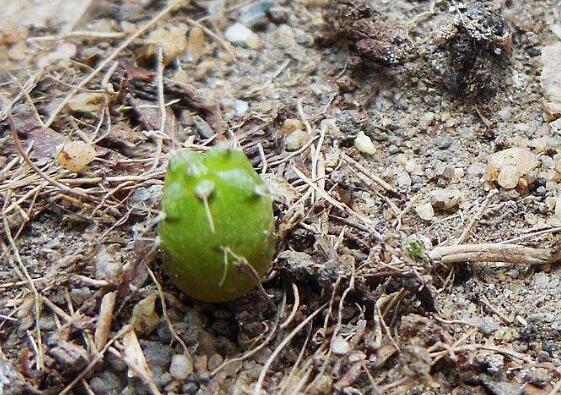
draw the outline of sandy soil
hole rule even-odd
[[[458,2],[440,1],[205,1],[177,2],[124,0],[95,2],[65,1],[43,7],[32,1],[0,1],[1,110],[0,149],[1,254],[0,259],[0,393],[143,394],[269,393],[420,394],[561,394],[561,275],[558,268],[561,221],[561,139],[540,80],[547,46],[561,41],[561,7],[558,1],[527,0]],[[233,141],[243,149],[274,193],[278,248],[271,274],[263,281],[268,298],[257,291],[235,302],[207,304],[188,299],[172,286],[160,265],[162,257],[154,244],[164,175],[168,159],[179,149],[204,150],[222,140]],[[515,148],[514,185],[489,173],[489,155]]]

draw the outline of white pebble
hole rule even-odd
[[[251,48],[255,48],[258,44],[259,40],[257,35],[244,25],[240,23],[236,23],[232,25],[225,30],[224,35],[227,40],[235,44],[244,44]]]
[[[247,101],[239,100],[235,100],[235,111],[237,116],[243,116],[247,111],[249,107],[249,103]]]
[[[561,194],[557,196],[555,204],[555,216],[559,219],[561,219]]]
[[[535,154],[526,148],[520,148],[516,147],[494,153],[488,157],[488,161],[484,178],[487,181],[497,181],[499,185],[506,189],[512,189],[516,187],[520,178],[536,168],[539,164]]]
[[[183,354],[177,354],[172,357],[169,373],[175,378],[179,380],[183,380],[187,378],[193,371],[193,363],[191,358]]]
[[[366,135],[365,135],[363,131],[360,131],[356,136],[354,144],[358,151],[366,154],[373,155],[376,151],[377,150],[371,139],[371,138]]]
[[[295,151],[299,149],[307,143],[308,139],[308,135],[305,131],[301,130],[296,130],[285,137],[286,151]]]
[[[431,203],[427,202],[416,206],[415,211],[420,218],[425,221],[431,221],[434,217],[435,213]]]
[[[512,189],[516,187],[521,176],[521,174],[515,166],[509,165],[505,165],[507,166],[502,167],[498,176],[497,181],[500,186],[506,189]]]
[[[349,344],[346,340],[339,336],[337,336],[333,341],[331,345],[331,350],[333,354],[343,356],[341,355],[346,355],[350,350],[350,346]]]
[[[431,203],[434,208],[442,210],[450,210],[456,208],[459,204],[462,198],[462,193],[458,189],[452,188],[436,189],[430,193]]]

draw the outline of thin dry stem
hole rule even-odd
[[[126,48],[136,39],[153,27],[158,21],[165,17],[178,6],[178,5],[185,0],[171,0],[167,7],[166,7],[147,23],[132,34],[106,58],[85,78],[73,89],[72,89],[51,114],[49,118],[45,123],[45,127],[50,127],[59,114],[65,107],[79,90],[79,88],[83,88],[90,82]]]
[[[42,299],[27,269],[22,260],[18,249],[12,236],[7,217],[3,217],[3,221],[5,233],[19,267],[24,275],[28,285],[33,294],[34,300],[35,330],[37,339],[37,369],[39,370],[43,369],[43,363],[44,359],[43,354],[42,339],[40,325],[40,320]]]
[[[145,267],[152,280],[155,284],[157,288],[162,308],[162,312],[167,325],[173,337],[183,348],[186,355],[190,355],[189,349],[183,340],[179,336],[176,331],[169,317],[165,300],[165,295],[161,286],[155,275],[151,269],[145,263]]]
[[[303,328],[317,316],[327,305],[327,303],[324,303],[297,326],[291,331],[275,349],[265,363],[262,369],[255,385],[255,388],[253,392],[254,395],[261,395],[262,388],[264,380],[269,369],[271,365],[276,358],[284,348],[300,331]]]
[[[444,264],[449,264],[467,262],[476,262],[480,263],[489,262],[499,262],[526,265],[542,265],[555,263],[561,261],[561,252],[550,248],[534,248],[513,244],[464,244],[460,245],[436,247],[429,253],[429,257],[433,260],[442,262]]]

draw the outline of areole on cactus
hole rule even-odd
[[[222,302],[232,300],[247,294],[269,270],[275,248],[272,199],[267,193],[267,188],[242,151],[229,148],[214,148],[204,153],[182,151],[170,160],[163,192],[162,208],[165,219],[159,224],[159,235],[164,253],[164,268],[174,284],[186,294],[196,299],[209,302]]]

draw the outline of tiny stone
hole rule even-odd
[[[500,110],[498,113],[499,118],[504,121],[507,121],[511,119],[512,111],[512,107],[508,106]]]
[[[334,354],[337,355],[341,355],[339,356],[345,355],[350,351],[350,347],[349,343],[340,336],[337,336],[334,340],[331,345],[331,349]]]
[[[195,130],[199,136],[205,139],[208,139],[214,136],[215,134],[211,126],[201,117],[197,115],[194,115],[192,121],[193,121],[193,125]]]
[[[115,374],[108,371],[103,371],[92,378],[89,382],[92,391],[96,394],[114,394],[119,393],[124,386],[120,378]]]
[[[397,183],[400,189],[405,189],[409,187],[410,187],[412,182],[411,177],[406,171],[401,171],[397,176]]]
[[[235,44],[244,44],[253,49],[256,44],[258,44],[259,40],[258,36],[248,28],[244,25],[240,23],[236,23],[232,25],[225,30],[224,35],[227,40]]]
[[[557,134],[561,134],[561,118],[558,119],[550,123],[549,125],[552,131],[556,133]]]
[[[528,315],[527,320],[530,322],[545,322],[550,323],[555,321],[555,316],[551,313],[536,313]]]
[[[501,328],[500,327],[494,320],[486,318],[483,318],[479,324],[478,326],[480,331],[485,335],[490,335],[499,330]]]
[[[512,189],[516,187],[521,176],[518,170],[515,166],[508,165],[503,167],[502,167],[497,179],[498,184],[502,187],[506,189]]]
[[[549,275],[543,272],[539,272],[534,275],[534,279],[533,279],[535,287],[539,289],[542,289],[549,288],[550,280],[550,279]]]
[[[158,326],[157,331],[158,339],[163,342],[166,343],[170,343],[172,340],[172,335],[167,324],[163,323],[162,323]]]
[[[443,136],[437,136],[435,140],[435,144],[439,149],[444,150],[449,149],[452,143],[452,142],[450,138]]]
[[[546,98],[548,101],[546,105],[549,114],[561,113],[561,76],[559,73],[559,66],[561,63],[561,42],[557,42],[542,48],[541,58],[543,66],[540,78],[540,82]]]
[[[272,22],[279,24],[287,22],[291,12],[288,8],[279,6],[275,6],[271,8],[270,8],[268,13],[270,18]]]
[[[439,189],[432,191],[430,195],[431,199],[431,203],[434,208],[442,210],[450,210],[456,208],[459,204],[462,198],[462,193],[458,189],[450,188],[444,189]]]
[[[342,393],[344,395],[363,395],[362,391],[359,390],[359,389],[352,387],[348,386],[343,388]]]
[[[305,131],[301,130],[296,130],[285,137],[286,151],[296,151],[302,147],[307,143],[308,139],[308,135]]]
[[[193,371],[193,363],[192,359],[188,356],[183,354],[177,354],[173,355],[169,371],[171,375],[175,378],[179,380],[183,380],[187,378]]]
[[[104,280],[116,277],[122,272],[123,266],[120,251],[114,243],[110,245],[102,245],[98,251],[94,258],[96,265],[96,278]]]
[[[107,353],[105,359],[108,363],[112,370],[113,370],[117,372],[124,372],[127,370],[127,366],[123,359],[117,356],[112,353]]]
[[[182,392],[185,394],[196,394],[198,390],[198,386],[194,383],[192,382],[191,382],[184,384],[181,388]]]
[[[269,0],[262,0],[250,4],[242,8],[238,19],[240,23],[253,29],[262,27],[266,25],[268,21],[267,13],[273,4],[273,1]]]
[[[419,122],[419,128],[422,130],[427,130],[433,123],[435,118],[435,114],[432,112],[427,112],[422,115],[422,116]]]
[[[537,360],[540,362],[549,362],[551,361],[551,357],[549,353],[545,351],[539,351],[537,356]]]
[[[70,292],[70,295],[72,300],[76,305],[80,305],[81,306],[91,295],[91,290],[88,288],[82,287],[84,288],[72,288]]]
[[[453,167],[448,166],[444,168],[443,174],[444,178],[448,180],[454,180],[455,170]]]
[[[545,200],[545,204],[548,210],[553,211],[555,210],[557,205],[558,199],[560,199],[561,197],[557,197],[557,198],[551,196],[547,196]]]
[[[353,351],[349,356],[349,362],[351,363],[355,363],[366,359],[366,355],[364,352],[360,351]]]
[[[224,359],[223,358],[220,354],[216,353],[210,356],[207,363],[208,364],[208,368],[211,372],[212,371],[221,365]]]
[[[561,194],[557,196],[555,203],[555,216],[559,219],[561,219]]]
[[[431,221],[434,217],[435,214],[434,211],[432,204],[428,202],[427,202],[420,205],[415,208],[415,211],[420,218],[425,221]]]
[[[284,121],[282,126],[280,130],[281,134],[286,135],[288,135],[298,130],[303,130],[305,126],[301,120],[293,118],[289,118]]]
[[[413,159],[409,159],[411,160],[407,160],[405,164],[405,170],[410,174],[414,172],[418,169],[418,166],[415,160]]]
[[[147,362],[150,366],[168,367],[171,361],[172,356],[171,355],[172,349],[168,346],[164,345],[159,342],[145,340],[141,339],[140,342],[143,351]]]
[[[243,116],[247,111],[249,107],[249,103],[247,101],[239,100],[235,100],[235,108],[236,116]]]
[[[355,146],[359,152],[371,155],[373,155],[376,151],[377,150],[370,137],[366,135],[365,135],[363,131],[360,131],[357,135],[354,142]]]
[[[526,148],[519,148],[515,147],[494,153],[488,157],[488,161],[485,173],[485,180],[490,181],[497,181],[499,185],[506,189],[512,189],[516,187],[520,178],[527,174],[539,165],[536,155]]]

